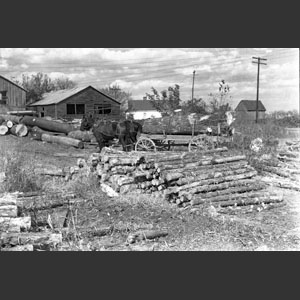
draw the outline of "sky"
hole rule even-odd
[[[231,104],[234,109],[240,100],[256,100],[258,64],[252,64],[252,57],[259,57],[267,59],[267,65],[260,65],[260,98],[269,112],[279,110],[299,110],[299,48],[293,48],[0,48],[0,74],[9,79],[21,79],[22,74],[35,74],[40,71],[47,74],[53,79],[66,76],[81,86],[91,85],[97,88],[103,88],[117,84],[126,91],[131,93],[134,100],[142,99],[153,87],[160,91],[176,84],[180,86],[181,100],[190,100],[192,96],[193,72],[195,70],[194,97],[208,99],[209,93],[218,93],[219,81],[224,80],[230,87]]]

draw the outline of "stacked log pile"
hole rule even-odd
[[[24,211],[29,205],[23,196],[17,193],[5,194],[0,196],[0,251],[32,251],[39,248],[61,243],[62,235],[50,232],[31,232],[31,224],[32,220],[30,215],[25,215],[20,211]]]
[[[245,155],[230,155],[225,147],[200,153],[193,153],[187,152],[183,153],[173,152],[163,153],[135,152],[126,153],[106,148],[101,154],[93,154],[87,162],[81,159],[81,168],[90,170],[99,176],[103,191],[112,197],[130,193],[141,194],[148,194],[168,201],[182,207],[198,205],[208,203],[217,207],[240,206],[252,205],[264,203],[275,203],[283,200],[265,191],[266,185],[260,182],[256,177],[257,171],[248,164]]]
[[[270,184],[283,188],[298,191],[300,191],[300,141],[295,141],[291,142],[286,142],[279,150],[277,156],[263,157],[258,159],[258,169],[262,171],[265,175],[269,175],[264,180]]]
[[[169,134],[186,134],[190,135],[193,129],[190,121],[188,115],[177,115],[170,117],[165,117],[145,120],[143,124],[143,133],[160,134],[165,132]],[[213,114],[205,116],[200,114],[195,114],[193,117],[194,129],[196,134],[205,133],[208,127],[212,129],[214,134],[217,134],[219,125],[222,133],[225,133],[228,128],[225,114],[221,115]]]
[[[90,142],[93,137],[89,132],[84,133],[74,129],[76,129],[73,125],[59,121],[54,121],[43,118],[34,117],[24,114],[21,116],[17,116],[8,114],[6,115],[0,115],[0,135],[12,134],[12,135],[20,137],[25,137],[30,132],[33,139],[51,143],[55,143],[63,145],[70,146],[81,149],[85,148],[83,142]]]

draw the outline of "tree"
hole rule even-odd
[[[193,113],[200,114],[206,114],[206,108],[207,104],[205,102],[202,98],[196,99],[194,97],[193,101],[191,100],[189,100],[183,103],[182,106],[182,110],[184,114],[189,114]]]
[[[166,90],[164,90],[160,93],[154,88],[152,86],[152,94],[146,93],[146,97],[151,101],[155,109],[160,112],[163,116],[170,116],[174,115],[175,110],[180,108],[180,101],[181,103],[180,94],[180,86],[176,84],[174,87],[170,87]]]
[[[55,90],[62,90],[75,88],[77,84],[68,78],[66,77],[62,77],[54,80],[54,84]]]
[[[224,81],[226,80],[222,80],[219,84],[219,89],[218,93],[210,93],[209,95],[209,99],[208,103],[206,107],[206,110],[211,113],[219,113],[221,114],[226,112],[232,110],[232,109],[229,102],[231,98],[230,93],[230,89],[229,85]]]
[[[38,73],[35,75],[31,75],[31,76],[23,74],[21,82],[14,80],[14,81],[28,91],[27,93],[26,102],[29,103],[33,103],[38,101],[42,99],[44,94],[49,92],[59,90],[74,88],[77,84],[66,77],[63,77],[53,80],[46,74],[42,73]]]
[[[110,96],[121,103],[121,113],[124,114],[128,111],[129,107],[129,100],[132,100],[132,94],[121,89],[119,85],[112,85],[114,86],[103,88],[98,88],[99,91],[105,94]]]

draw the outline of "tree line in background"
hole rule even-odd
[[[182,113],[187,115],[192,113],[201,114],[222,114],[226,112],[232,110],[229,102],[230,102],[231,97],[229,93],[230,90],[228,84],[225,89],[221,88],[217,93],[211,93],[208,95],[208,99],[199,98],[195,98],[185,101],[182,100],[180,96],[180,86],[176,84],[174,87],[170,87],[166,90],[164,90],[159,93],[156,89],[152,87],[151,93],[146,93],[146,99],[150,100],[155,108],[157,110],[164,116],[172,116],[176,111],[180,109]]]
[[[15,80],[16,83],[24,88],[27,92],[27,97],[26,102],[29,104],[36,102],[42,99],[44,94],[54,91],[61,90],[70,89],[76,87],[77,85],[75,82],[66,77],[63,77],[52,80],[47,74],[42,73],[38,73],[30,76],[23,74],[21,81]]]
[[[197,113],[198,114],[223,114],[224,112],[232,110],[230,103],[231,99],[230,92],[230,87],[222,80],[219,89],[216,93],[210,93],[207,99],[200,98],[196,98],[185,101],[181,100],[180,90],[180,86],[176,84],[160,92],[152,86],[151,93],[146,93],[146,99],[152,102],[153,106],[164,116],[172,116],[179,108],[185,114]],[[23,74],[21,81],[11,79],[28,91],[27,96],[27,103],[33,103],[42,99],[44,94],[54,91],[75,88],[78,84],[67,77],[58,78],[53,80],[46,74],[40,72],[31,76]],[[99,87],[97,89],[101,92],[112,97],[121,103],[121,112],[124,114],[131,109],[129,102],[132,98],[132,93],[125,91],[117,85],[103,88]],[[266,118],[278,119],[291,118],[295,118],[299,119],[299,115],[296,109],[293,111],[279,111],[268,113]]]
[[[207,113],[214,113],[223,110],[229,110],[230,106],[226,101],[229,92],[228,88],[224,90],[219,89],[219,93],[209,95],[209,100],[208,102],[201,98],[186,101],[182,101],[180,94],[180,86],[176,84],[174,87],[169,87],[165,90],[159,93],[155,88],[152,88],[152,94],[146,93],[147,98],[152,102],[154,107],[165,116],[174,114],[174,111],[180,108],[185,114],[196,113],[204,114]],[[23,73],[21,81],[13,80],[18,84],[28,91],[27,94],[27,103],[34,103],[42,99],[44,94],[54,91],[76,88],[77,83],[67,77],[63,77],[55,79],[51,79],[49,75],[40,72],[36,74],[28,75]],[[131,109],[129,105],[129,100],[132,100],[132,94],[122,89],[117,85],[103,88],[101,87],[97,87],[98,90],[103,93],[112,97],[121,103],[121,112],[124,113]]]

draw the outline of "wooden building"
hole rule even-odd
[[[45,94],[43,99],[30,105],[30,107],[36,111],[40,117],[50,116],[56,119],[60,118],[67,119],[77,119],[82,118],[83,115],[90,112],[95,114],[95,116],[101,116],[109,118],[118,119],[120,115],[120,102],[90,86],[83,88],[84,87],[65,90],[61,90]]]
[[[235,110],[236,114],[237,119],[248,120],[256,120],[256,100],[241,100],[237,106]],[[266,108],[265,107],[261,101],[258,101],[258,119],[260,120],[265,119]]]
[[[4,111],[15,110],[25,110],[26,108],[26,95],[27,91],[22,87],[8,79],[0,75],[0,110]]]

